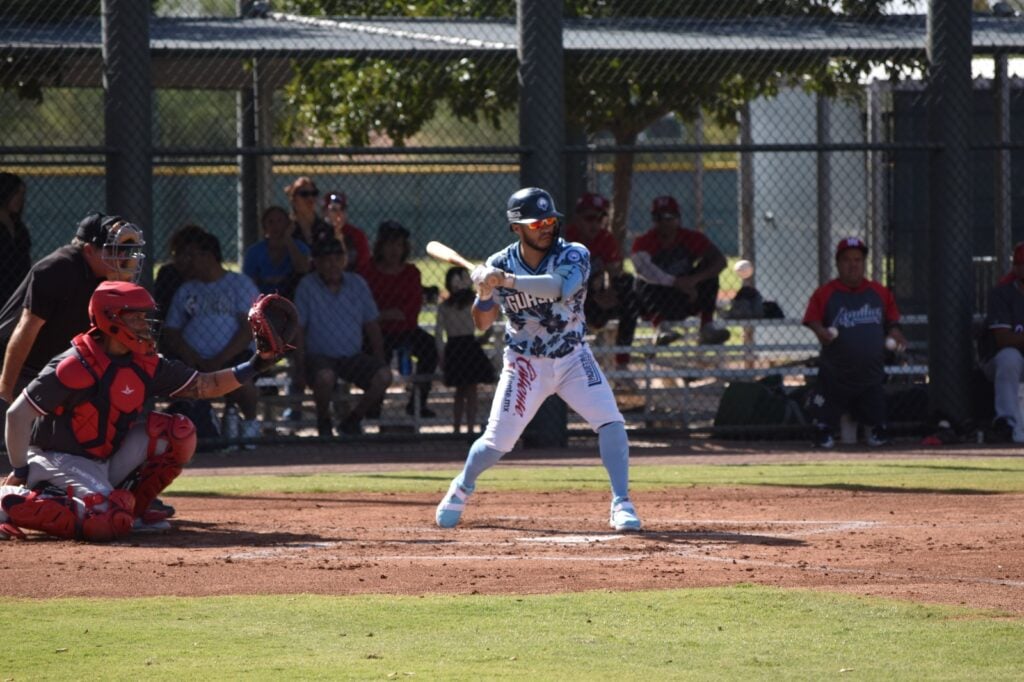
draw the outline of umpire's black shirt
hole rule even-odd
[[[38,374],[53,357],[67,350],[73,337],[89,329],[88,306],[92,294],[102,279],[95,276],[80,247],[68,245],[59,248],[35,264],[0,311],[0,363],[24,309],[29,309],[32,313],[45,320],[26,360],[21,374]]]

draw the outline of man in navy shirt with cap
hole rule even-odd
[[[880,283],[865,278],[866,245],[859,238],[851,237],[840,241],[836,251],[837,277],[817,289],[811,296],[803,321],[817,336],[822,345],[817,386],[810,409],[816,430],[815,443],[818,447],[831,448],[841,415],[849,411],[870,428],[867,438],[868,446],[879,446],[887,443],[885,398],[883,386],[886,378],[884,365],[887,337],[892,338],[896,348],[904,348],[907,342],[898,326],[900,316],[892,293]]]
[[[1024,375],[1024,241],[1013,247],[1012,268],[989,293],[986,320],[986,339],[980,348],[985,374],[994,385],[994,404],[995,418],[989,431],[988,438],[996,443],[1024,442],[1024,426],[1021,422],[1021,410],[1018,395],[1019,387]]]

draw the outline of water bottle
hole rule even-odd
[[[399,373],[403,376],[408,376],[412,374],[412,360],[408,349],[403,347],[399,349]]]
[[[224,436],[227,441],[236,441],[239,437],[240,433],[240,417],[236,405],[231,405],[226,409],[224,417]]]

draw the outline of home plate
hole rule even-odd
[[[574,535],[548,536],[525,538],[520,538],[519,541],[558,544],[584,544],[613,541],[622,538],[622,535],[613,534],[596,536],[590,535]]]

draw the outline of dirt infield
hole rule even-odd
[[[142,537],[109,548],[33,537],[27,542],[0,544],[0,595],[27,597],[261,594],[267,593],[384,594],[461,593],[547,593],[596,589],[633,590],[754,583],[831,590],[917,601],[997,608],[1024,615],[1024,494],[951,494],[774,487],[678,489],[634,495],[648,530],[636,535],[618,534],[607,529],[607,495],[596,493],[521,494],[489,492],[482,483],[459,529],[443,532],[431,523],[437,494],[318,494],[295,498],[278,495],[236,498],[168,496],[178,509],[173,533]],[[760,459],[758,451],[692,453],[683,459],[636,456],[636,463]],[[452,464],[306,463],[294,463],[295,470],[456,467]],[[259,472],[265,452],[240,467],[198,468],[190,474]],[[888,453],[888,457],[935,457],[935,451]],[[786,460],[786,454],[775,452],[770,461]],[[561,457],[556,464],[578,461]]]

